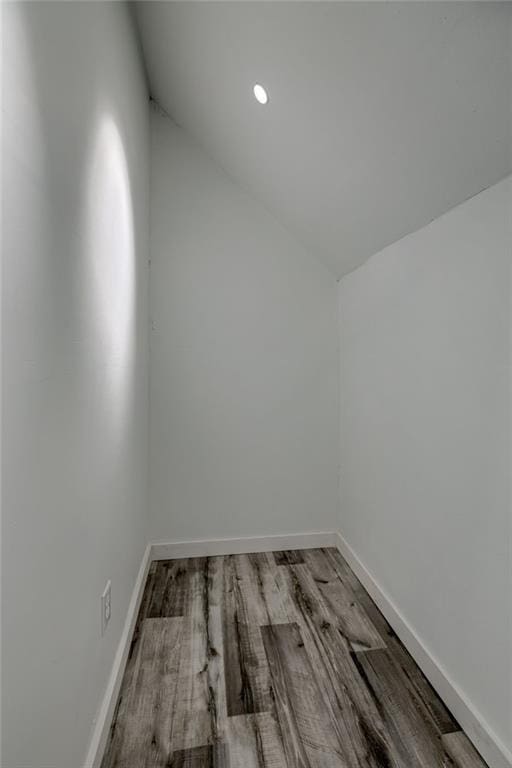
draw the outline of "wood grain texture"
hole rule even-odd
[[[287,760],[292,765],[317,767],[324,766],[340,768],[343,764],[338,740],[329,712],[323,704],[323,699],[300,632],[296,624],[265,626],[262,631],[273,684],[277,715]]]
[[[129,678],[123,682],[121,697],[125,701],[121,717],[118,711],[117,724],[102,765],[129,768],[134,765],[145,765],[147,760],[156,765],[164,765],[170,753],[168,736],[170,723],[176,704],[179,659],[183,626],[181,618],[171,619],[148,619],[144,622],[133,668]]]
[[[457,768],[481,768],[482,764],[481,758],[467,737],[462,731],[457,732],[445,735],[441,738],[448,754]]]
[[[169,617],[184,616],[187,600],[187,590],[189,582],[190,569],[194,567],[194,561],[185,562],[175,561],[157,561],[155,565],[154,582],[152,586],[151,600],[148,611],[148,617]]]
[[[269,711],[269,683],[268,670],[259,625],[251,619],[251,603],[244,591],[243,579],[237,571],[237,562],[242,556],[231,556],[226,558],[225,566],[223,628],[224,648],[230,664],[225,664],[225,675],[227,710],[229,716]]]
[[[213,750],[211,746],[202,746],[185,750],[179,750],[174,752],[172,756],[169,768],[210,768],[213,761]]]
[[[419,768],[444,768],[447,763],[446,756],[440,737],[429,720],[425,719],[418,703],[390,654],[382,650],[377,650],[366,653],[354,654],[354,659],[363,680],[379,708],[386,730],[403,766],[415,765]]]
[[[230,717],[228,725],[228,738],[230,758],[230,768],[258,768],[263,765],[267,768],[284,768],[287,764],[280,729],[275,717],[272,713],[266,712],[252,715]]]
[[[333,548],[152,562],[150,567],[102,768],[384,768],[486,768],[484,763],[339,553]]]
[[[292,565],[305,563],[304,562],[303,554],[301,550],[291,550],[289,551],[277,551],[273,553],[277,565]]]
[[[364,611],[385,642],[385,646],[401,669],[401,674],[407,678],[410,686],[414,689],[416,697],[420,701],[426,717],[430,719],[441,734],[445,734],[461,730],[459,725],[425,677],[412,657],[400,641],[380,611],[339,552],[334,549],[315,550],[321,555],[350,593],[353,599]]]

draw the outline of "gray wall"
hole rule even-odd
[[[151,233],[152,240],[151,285],[151,538],[165,540],[234,537],[334,529],[336,521],[337,371],[336,284],[332,275],[299,246],[279,224],[214,165],[168,120],[154,113],[152,121]]]
[[[503,744],[512,749],[511,689],[510,580],[510,317],[510,219],[512,184],[510,177],[371,258],[366,264],[341,281],[339,291],[341,354],[341,529],[345,538],[464,697]]]
[[[24,3],[3,5],[3,339],[3,434],[2,625],[3,765],[8,768],[75,768],[83,764],[95,714],[104,692],[146,541],[147,445],[147,261],[149,138],[147,95],[136,42],[126,7],[120,3]],[[112,580],[112,620],[105,636],[100,638],[100,595],[108,578]]]

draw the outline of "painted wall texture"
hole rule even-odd
[[[79,768],[84,760],[96,711],[105,689],[147,537],[148,349],[147,321],[149,124],[146,88],[131,20],[124,3],[22,3],[3,6],[3,241],[3,388],[2,667],[3,765],[7,768]],[[105,637],[101,638],[100,596],[108,578],[112,580],[112,618]]]
[[[512,180],[508,178],[371,258],[364,266],[342,279],[339,289],[341,369],[341,501],[340,524],[343,535],[462,693],[503,744],[512,749],[510,556],[511,294],[510,288]]]
[[[156,114],[152,115],[151,262],[151,539],[164,540],[235,537],[334,529],[336,514],[337,378],[336,282],[331,274],[300,247],[282,227],[214,165],[168,120]]]

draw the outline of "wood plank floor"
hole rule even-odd
[[[336,549],[318,549],[153,562],[147,581],[102,768],[398,768],[485,768],[485,764]]]

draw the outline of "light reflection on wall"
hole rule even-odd
[[[92,281],[92,310],[95,327],[95,354],[102,357],[96,361],[105,372],[110,398],[109,411],[121,421],[130,399],[135,338],[135,286],[136,274],[133,211],[133,205],[126,157],[121,136],[113,119],[105,115],[100,120],[92,152],[87,187],[87,262],[91,272],[88,279]]]

